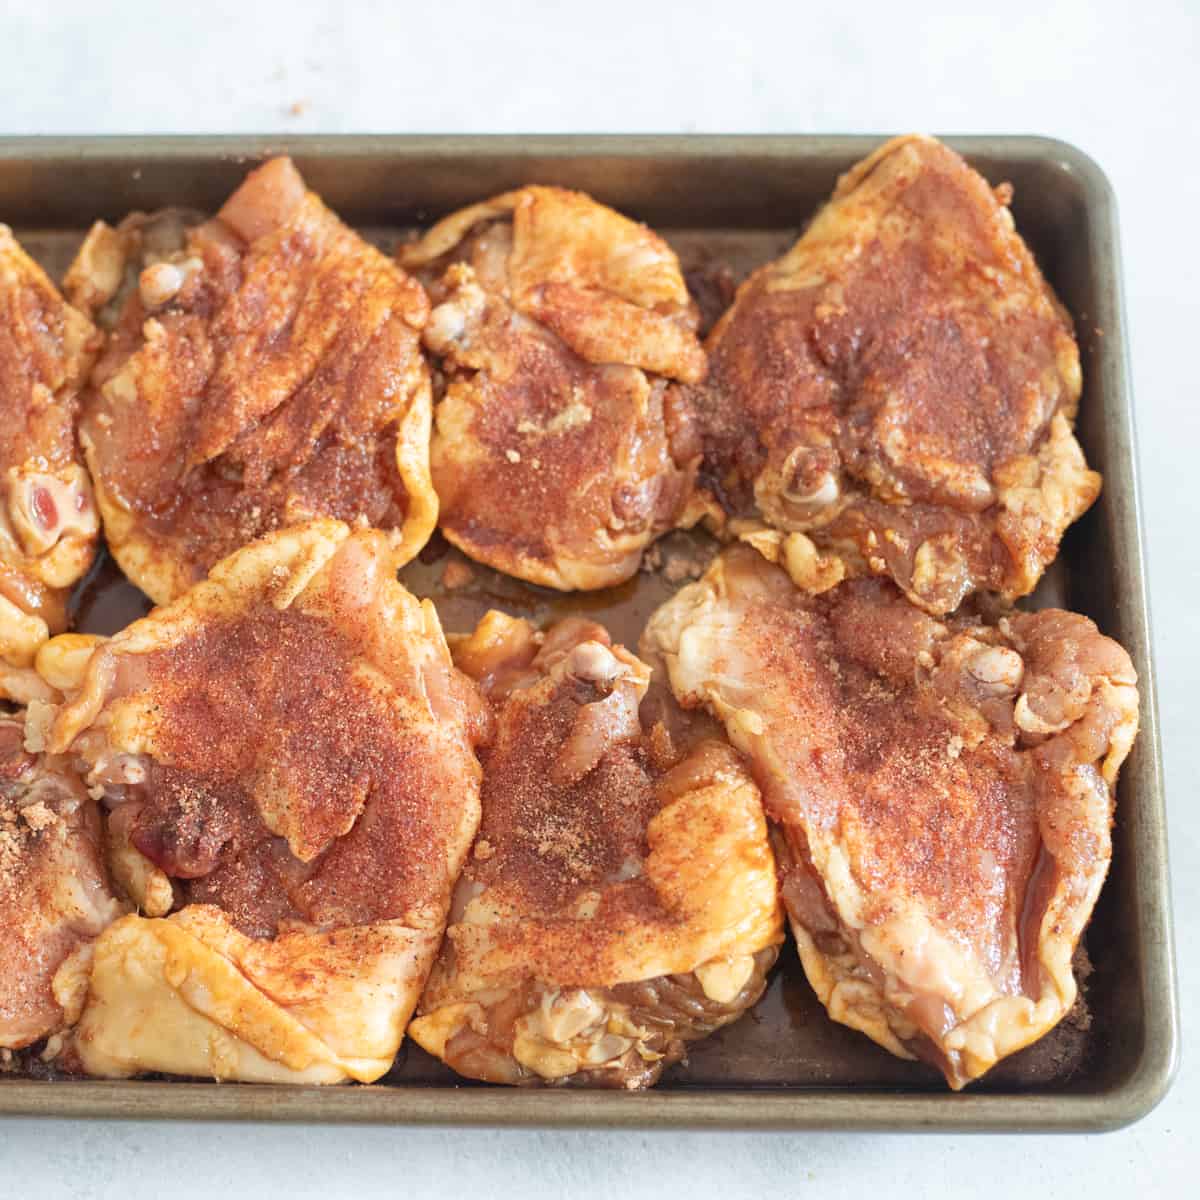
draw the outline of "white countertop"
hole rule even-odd
[[[1198,733],[1189,687],[1200,683],[1200,563],[1195,451],[1200,442],[1200,397],[1191,360],[1200,341],[1198,218],[1200,211],[1200,4],[1193,0],[1122,2],[1056,0],[988,6],[989,17],[969,17],[970,3],[827,5],[606,0],[584,5],[431,3],[414,17],[396,3],[122,3],[34,0],[0,14],[0,133],[385,131],[844,132],[858,131],[1037,132],[1072,140],[1097,159],[1115,184],[1121,208],[1168,785],[1185,1037],[1200,1015],[1200,958],[1188,934],[1200,917],[1200,808],[1188,746]],[[420,1195],[443,1183],[462,1195],[526,1196],[530,1184],[573,1197],[822,1195],[1110,1197],[1195,1196],[1200,1172],[1200,1067],[1186,1059],[1175,1087],[1155,1113],[1127,1131],[1102,1136],[1000,1137],[546,1133],[39,1122],[0,1122],[0,1196],[252,1196]]]

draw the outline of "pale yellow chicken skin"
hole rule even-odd
[[[807,976],[832,1017],[861,1031],[897,1055],[927,1059],[958,1089],[1056,1025],[1077,998],[1071,958],[1109,868],[1114,787],[1139,725],[1136,677],[1128,655],[1083,616],[1056,610],[1011,613],[992,625],[964,615],[939,621],[912,605],[889,582],[859,579],[813,597],[747,546],[720,556],[702,580],[686,587],[652,617],[642,643],[643,654],[664,664],[680,701],[706,707],[723,721],[733,743],[748,756],[781,836],[783,894]]]
[[[474,686],[454,668],[435,612],[396,583],[388,535],[322,519],[278,531],[221,561],[202,584],[106,641],[67,634],[45,645],[38,669],[66,697],[30,730],[57,754],[71,755],[108,808],[108,851],[113,874],[137,908],[61,967],[55,986],[76,998],[64,1066],[116,1078],[152,1071],[262,1082],[371,1081],[388,1071],[441,939],[452,887],[478,823],[480,770],[472,748],[486,732],[486,714]]]
[[[399,253],[401,262],[426,281],[434,306],[423,340],[445,377],[444,394],[436,406],[432,464],[444,535],[472,558],[527,581],[564,590],[602,588],[620,583],[636,572],[644,548],[662,532],[697,518],[691,486],[700,452],[686,403],[668,396],[666,380],[696,381],[704,375],[705,359],[695,334],[698,319],[675,255],[657,234],[582,194],[552,187],[529,186],[453,213]]]
[[[758,791],[736,755],[724,741],[702,740],[690,747],[677,744],[663,723],[639,715],[649,682],[649,669],[593,622],[567,618],[540,635],[528,623],[492,611],[455,651],[456,661],[480,682],[496,713],[496,737],[484,754],[483,816],[480,831],[455,895],[453,920],[409,1035],[464,1076],[515,1085],[570,1084],[632,1088],[648,1086],[696,1040],[737,1019],[759,998],[783,935],[775,869]]]
[[[994,591],[1010,599],[1030,593],[1058,550],[1063,533],[1096,499],[1101,478],[1088,468],[1073,429],[1083,379],[1072,323],[1015,229],[1006,185],[994,190],[954,152],[929,137],[902,137],[885,144],[841,178],[832,197],[789,252],[748,278],[706,342],[711,371],[703,386],[682,389],[698,414],[705,445],[701,484],[723,507],[734,535],[762,523],[800,543],[807,539],[839,566],[824,585],[848,574],[891,577],[913,601],[933,613],[951,612],[974,591]]]
[[[21,703],[43,693],[29,669],[39,645],[66,626],[66,600],[71,586],[85,574],[94,557],[100,524],[92,489],[74,438],[80,391],[100,346],[100,335],[88,318],[66,303],[40,267],[23,251],[8,228],[0,224],[0,695]]]

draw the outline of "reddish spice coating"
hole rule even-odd
[[[54,974],[65,958],[121,912],[112,895],[102,859],[100,818],[95,803],[62,760],[52,761],[24,751],[24,714],[1,713],[0,718],[0,1047],[20,1048],[32,1044],[62,1026],[64,1016],[52,989]]]
[[[470,427],[473,450],[446,436],[434,455],[434,478],[444,510],[443,526],[473,556],[508,570],[518,558],[551,564],[560,552],[591,560],[623,559],[625,552],[609,550],[605,542],[612,533],[637,537],[669,528],[687,490],[687,475],[676,468],[663,433],[663,382],[650,383],[635,367],[591,365],[535,326],[510,319],[499,306],[489,305],[476,340],[490,356],[494,370],[470,374],[475,392]],[[613,468],[630,461],[629,478],[610,477]],[[470,463],[458,462],[459,451],[465,452]]]
[[[51,470],[78,461],[73,425],[78,411],[78,389],[96,348],[97,334],[85,318],[66,304],[43,272],[22,251],[6,226],[0,226],[0,407],[4,418],[0,423],[0,466],[7,468],[39,457]]]
[[[134,566],[135,581],[161,601],[171,598],[226,554],[277,527],[321,514],[385,529],[420,523],[419,541],[433,528],[427,461],[429,378],[418,340],[429,308],[422,286],[339,221],[302,182],[287,160],[273,160],[249,178],[215,219],[178,232],[183,242],[166,253],[156,240],[151,254],[145,218],[132,218],[119,231],[135,264],[172,272],[179,287],[164,300],[144,287],[129,291],[88,400],[82,433],[104,493],[131,517],[149,567]],[[416,465],[403,474],[396,463],[398,437]],[[118,559],[125,538],[115,538]]]
[[[634,574],[644,545],[678,523],[689,499],[699,454],[686,403],[676,401],[665,414],[666,378],[695,379],[705,364],[693,331],[697,322],[674,256],[655,235],[580,194],[536,186],[457,213],[401,255],[420,266],[435,306],[423,338],[445,377],[431,457],[445,535],[471,557],[532,582],[567,590],[615,585]],[[457,222],[452,248],[429,258],[446,240],[440,230]]]
[[[460,665],[478,680],[495,708],[495,735],[479,755],[484,766],[483,815],[475,850],[462,879],[470,888],[499,886],[519,899],[522,914],[532,922],[564,915],[583,892],[606,889],[631,864],[640,864],[647,853],[646,828],[664,801],[658,784],[668,765],[657,765],[650,751],[650,729],[640,722],[635,679],[622,675],[618,683],[553,671],[582,643],[611,648],[612,639],[603,626],[580,617],[558,621],[539,647],[526,627],[483,657],[460,658]],[[661,921],[671,919],[645,880],[630,879],[604,898],[598,920],[617,917],[616,898],[622,915]],[[579,945],[577,967],[582,978],[589,971],[588,946]]]
[[[835,839],[846,859],[844,868],[864,897],[859,919],[868,926],[884,924],[914,902],[983,965],[1002,994],[1038,997],[1037,937],[1053,888],[1074,877],[1084,880],[1108,862],[1109,787],[1099,768],[1111,748],[1121,761],[1136,718],[1135,675],[1127,654],[1078,614],[1052,610],[1013,614],[990,626],[968,612],[940,621],[917,609],[887,581],[855,580],[817,596],[805,594],[748,547],[738,546],[719,560],[719,601],[690,627],[691,647],[709,646],[685,671],[703,671],[723,702],[758,714],[762,730],[750,739],[768,810],[779,821],[789,854],[783,891],[794,920],[819,939],[856,937],[838,918],[846,881],[816,877],[810,858],[810,838]],[[649,629],[652,646],[678,643],[667,604]],[[684,595],[679,616],[701,602]]]
[[[450,926],[410,1035],[462,1074],[499,1083],[646,1087],[695,1040],[738,1018],[760,995],[782,934],[774,864],[757,791],[729,746],[690,729],[687,720],[664,721],[665,695],[647,696],[650,670],[591,620],[566,617],[538,635],[531,625],[492,611],[455,651],[459,665],[476,679],[495,710],[495,738],[484,751],[483,823],[457,888]]]
[[[531,916],[553,916],[590,885],[602,886],[619,874],[623,863],[640,862],[646,855],[646,827],[662,802],[655,785],[663,773],[654,767],[647,749],[648,730],[631,729],[632,736],[607,743],[597,767],[565,788],[554,770],[584,705],[600,702],[604,695],[595,685],[568,678],[536,704],[523,704],[519,695],[499,710],[496,740],[484,754],[483,819],[478,837],[489,847],[486,859],[477,853],[467,868],[467,877],[488,887],[501,881],[519,890]],[[623,909],[649,919],[668,918],[652,889],[642,881],[627,885]]]
[[[1054,610],[1009,614],[989,623],[968,612],[939,621],[912,604],[889,581],[858,579],[812,596],[747,545],[726,550],[702,581],[681,592],[653,616],[644,641],[647,652],[663,654],[677,696],[719,712],[736,745],[751,757],[768,812],[780,824],[783,891],[809,978],[832,1014],[899,1053],[926,1056],[959,1088],[1060,1019],[1075,997],[1069,962],[1109,863],[1113,787],[1137,727],[1136,677],[1128,655],[1081,615]]]
[[[245,933],[270,937],[285,916],[327,927],[398,917],[437,894],[446,884],[446,849],[460,815],[456,806],[430,802],[439,787],[461,786],[435,741],[407,728],[384,691],[353,669],[356,640],[313,616],[263,605],[234,620],[206,625],[181,643],[146,656],[141,667],[158,709],[158,755],[171,767],[153,766],[133,833],[133,844],[167,873],[184,880],[184,900],[217,903]],[[286,840],[271,833],[248,791],[268,770],[270,788],[282,790],[288,817],[302,828],[301,842],[317,856],[306,862],[289,852]]]
[[[684,389],[699,414],[706,442],[701,480],[732,514],[757,513],[776,527],[800,531],[864,564],[854,569],[889,575],[930,611],[951,611],[967,593],[982,589],[1025,595],[1054,556],[1063,529],[1091,503],[1100,488],[1068,431],[1051,428],[1056,415],[1073,422],[1080,389],[1079,362],[1070,318],[1052,294],[996,193],[952,151],[929,139],[898,139],[842,179],[832,201],[789,254],[750,276],[707,342],[711,368],[705,385]],[[1061,481],[1036,498],[1012,490],[1057,474]],[[926,542],[938,549],[931,563],[917,559]],[[1039,462],[1050,441],[1056,457]]]
[[[1003,647],[1008,639],[966,616],[945,625],[918,611],[885,581],[855,580],[819,597],[801,599],[778,571],[779,592],[746,606],[739,628],[772,692],[785,688],[790,721],[804,730],[802,753],[787,761],[792,774],[786,793],[767,789],[768,805],[787,828],[794,815],[792,797],[804,795],[804,821],[853,829],[855,875],[886,904],[893,895],[922,895],[944,922],[974,942],[982,959],[1020,971],[1004,946],[1009,931],[1015,929],[1041,842],[1038,818],[1040,788],[1031,763],[1031,739],[1012,724],[1012,692],[996,704],[955,657],[950,638],[958,634]],[[970,723],[961,716],[964,704],[978,708],[993,722],[976,745],[971,745]],[[1075,616],[1071,637],[1110,646],[1085,619]],[[1036,627],[1055,618],[1051,612],[1023,616]],[[1081,826],[1086,814],[1081,808],[1066,817]],[[1123,678],[1133,678],[1127,658],[1121,653]],[[757,570],[752,551],[737,552]],[[1010,984],[1021,987],[1019,972]]]
[[[99,347],[100,335],[86,318],[65,302],[44,272],[19,246],[8,227],[0,224],[0,523],[5,548],[0,557],[0,595],[27,613],[42,618],[53,632],[65,626],[66,585],[85,572],[92,558],[96,526],[80,520],[70,532],[71,571],[59,540],[66,531],[59,524],[60,513],[46,482],[51,481],[74,498],[80,515],[90,503],[75,434],[81,388]]]
[[[487,889],[513,908],[513,918],[489,929],[493,946],[527,964],[540,963],[560,986],[596,986],[645,945],[690,947],[704,921],[664,890],[664,878],[646,876],[649,828],[656,814],[682,794],[721,781],[731,787],[728,746],[691,738],[686,721],[678,716],[671,731],[662,720],[663,695],[640,701],[646,670],[597,623],[569,617],[552,626],[539,648],[519,635],[493,647],[489,655],[458,660],[481,683],[495,710],[495,735],[479,755],[484,768],[481,829],[459,885],[460,894]],[[746,834],[742,809],[730,814],[715,802],[707,806],[688,836],[712,845],[747,837],[739,849],[749,863],[766,848]],[[589,919],[578,920],[576,905],[596,903]]]

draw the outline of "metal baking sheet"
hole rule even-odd
[[[861,1036],[829,1021],[808,987],[790,943],[765,997],[746,1018],[691,1049],[690,1057],[647,1094],[589,1090],[516,1090],[464,1082],[410,1043],[379,1085],[326,1088],[224,1084],[159,1079],[115,1082],[0,1076],[0,1114],[541,1126],[1003,1130],[1107,1129],[1147,1113],[1169,1087],[1179,1050],[1170,921],[1165,823],[1114,197],[1097,165],[1069,145],[1032,136],[947,139],[993,182],[1012,182],[1016,223],[1077,322],[1085,379],[1078,433],[1089,459],[1106,477],[1101,501],[1070,533],[1035,602],[1064,603],[1091,616],[1129,649],[1138,670],[1143,698],[1141,735],[1119,781],[1113,867],[1080,955],[1083,1002],[1052,1034],[1001,1064],[964,1094],[950,1094],[931,1069],[893,1058]],[[577,187],[658,227],[673,242],[701,299],[784,249],[830,191],[837,175],[879,143],[883,137],[315,137],[288,138],[109,138],[0,140],[0,217],[57,274],[92,220],[170,204],[214,210],[254,161],[271,152],[290,152],[308,181],[344,218],[384,244],[465,203],[532,181]],[[477,569],[470,584],[447,594],[439,581],[454,552],[436,544],[403,574],[410,588],[435,597],[448,628],[461,630],[492,604],[542,619],[566,610],[595,614],[632,646],[645,618],[670,589],[669,571],[649,572],[610,592],[565,598]],[[76,599],[79,627],[110,633],[149,605],[103,563]],[[677,536],[665,545],[662,559],[686,565],[704,544]]]

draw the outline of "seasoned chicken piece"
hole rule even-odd
[[[17,1049],[59,1032],[67,1022],[63,1007],[71,1002],[55,985],[55,975],[63,961],[97,935],[124,910],[114,897],[103,862],[98,807],[65,760],[26,751],[22,714],[0,714],[0,1048]]]
[[[66,694],[46,733],[52,752],[72,755],[108,808],[112,870],[141,911],[109,926],[86,961],[65,964],[60,975],[86,978],[77,994],[87,997],[65,1060],[90,1074],[116,1077],[151,1071],[256,1081],[329,1082],[376,1079],[389,1068],[442,937],[452,886],[478,825],[480,769],[472,749],[489,719],[475,686],[454,668],[432,604],[416,600],[394,580],[389,535],[324,519],[280,530],[224,559],[186,595],[89,650],[70,634],[46,644],[38,668]]]
[[[788,254],[751,275],[707,341],[711,369],[706,386],[688,391],[701,419],[707,447],[701,478],[731,515],[804,536],[841,559],[841,574],[887,574],[918,604],[934,613],[953,611],[971,592],[990,589],[1012,599],[1032,591],[1067,528],[1097,497],[1101,478],[1088,469],[1072,430],[1081,388],[1080,362],[1070,320],[1012,225],[1007,184],[994,190],[953,152],[930,138],[906,137],[889,142],[841,178],[833,197]]]
[[[782,828],[783,894],[807,976],[832,1017],[861,1031],[898,1056],[928,1059],[957,1089],[1052,1028],[1076,999],[1071,957],[1108,871],[1114,781],[1138,729],[1137,679],[1127,654],[1083,616],[1057,610],[1012,613],[992,625],[964,615],[939,622],[912,605],[887,581],[858,580],[814,598],[747,547],[735,547],[658,611],[646,629],[643,651],[664,660],[674,692],[686,705],[704,705],[721,717],[734,744],[750,757],[769,811]]]
[[[465,1076],[507,1084],[590,1084],[634,1088],[647,1086],[685,1053],[685,1044],[737,1019],[760,995],[783,934],[775,871],[759,794],[738,758],[725,742],[701,741],[690,749],[676,745],[664,724],[638,712],[649,682],[649,669],[592,622],[571,617],[542,636],[527,623],[492,611],[455,651],[456,662],[480,681],[496,710],[496,739],[484,756],[483,818],[478,839],[457,888],[448,936],[409,1031],[414,1040]]]
[[[322,515],[401,532],[393,550],[399,565],[419,551],[436,525],[436,503],[428,468],[431,409],[430,380],[419,343],[429,304],[421,286],[339,221],[305,185],[289,160],[280,157],[253,171],[213,220],[194,223],[176,212],[132,217],[115,230],[101,224],[92,229],[68,278],[68,293],[97,312],[120,308],[109,344],[93,376],[81,432],[110,548],[125,573],[159,604],[179,596],[221,558],[267,531]]]
[[[444,536],[473,558],[528,581],[564,590],[601,588],[623,582],[636,572],[644,547],[669,528],[697,520],[691,489],[700,449],[683,396],[668,401],[667,379],[694,382],[703,376],[706,361],[695,334],[697,319],[674,254],[656,234],[582,194],[533,185],[454,213],[399,253],[404,266],[423,273],[435,305],[423,339],[445,374],[445,394],[437,405],[432,460]]]
[[[29,698],[25,677],[40,644],[66,626],[65,604],[70,587],[86,572],[94,556],[100,523],[75,438],[79,391],[99,347],[100,336],[90,321],[64,301],[41,269],[22,250],[6,226],[0,225],[0,558],[0,696],[23,702]]]

